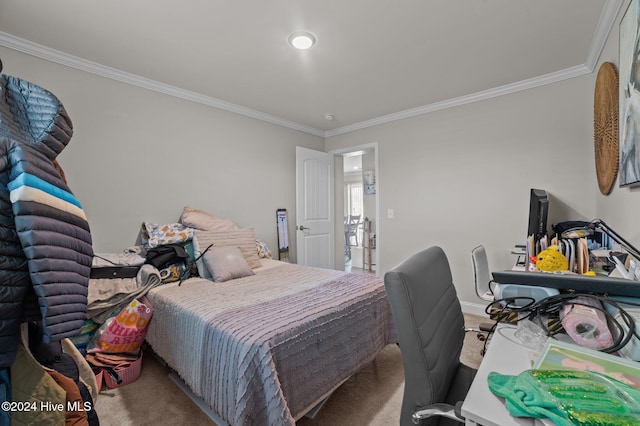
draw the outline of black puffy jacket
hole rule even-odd
[[[82,208],[55,167],[53,162],[70,140],[72,133],[72,124],[63,106],[53,94],[35,85],[17,78],[0,74],[0,368],[7,367],[13,363],[17,349],[20,323],[29,320],[42,321],[43,341],[52,342],[77,334],[85,319],[87,300],[87,288],[93,254],[90,229]]]

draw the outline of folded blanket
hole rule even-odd
[[[135,278],[93,279],[89,279],[88,295],[87,319],[91,319],[97,323],[103,323],[115,309],[121,308],[127,305],[134,299],[144,296],[148,291],[161,283],[160,273],[156,268],[151,265],[146,264],[141,267]]]
[[[142,254],[141,249],[135,246],[118,253],[94,253],[94,256],[92,260],[92,268],[118,266],[139,266],[145,263],[146,258]]]

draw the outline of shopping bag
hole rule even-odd
[[[149,301],[144,297],[132,301],[115,315],[110,316],[97,330],[87,345],[87,353],[94,353],[99,352],[108,353],[132,353],[137,354],[144,340],[148,326],[153,314],[153,307]]]

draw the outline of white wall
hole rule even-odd
[[[441,245],[448,255],[459,296],[464,302],[479,303],[474,291],[470,252],[479,243],[487,247],[491,270],[510,268],[514,260],[508,251],[517,243],[523,243],[526,237],[529,195],[529,188],[536,187],[546,189],[552,195],[550,221],[574,219],[588,220],[594,217],[597,185],[593,155],[592,118],[592,78],[586,76],[459,107],[431,113],[329,138],[325,141],[327,151],[373,142],[379,143],[379,173],[378,178],[380,205],[378,244],[381,274],[418,250],[431,245]],[[387,218],[388,209],[394,209],[394,219]]]
[[[295,145],[323,150],[322,138],[89,74],[0,47],[0,56],[4,64],[3,72],[35,83],[54,93],[65,106],[74,124],[74,136],[59,158],[72,190],[83,205],[89,220],[96,251],[119,251],[133,244],[142,221],[166,223],[177,221],[184,205],[190,205],[233,220],[243,227],[254,226],[257,237],[267,242],[277,256],[276,208],[288,208],[293,260],[295,257]]]

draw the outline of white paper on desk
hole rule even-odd
[[[595,249],[591,250],[591,254],[592,254],[596,257],[601,257],[608,258],[611,251],[612,250],[601,248],[599,249]]]
[[[632,278],[629,273],[625,266],[619,258],[615,256],[613,256],[613,260],[615,261],[616,265],[616,272],[617,270],[622,277],[623,278],[628,279],[632,279]]]
[[[608,277],[613,278],[625,278],[625,276],[616,268],[617,269],[613,269],[609,274]]]

